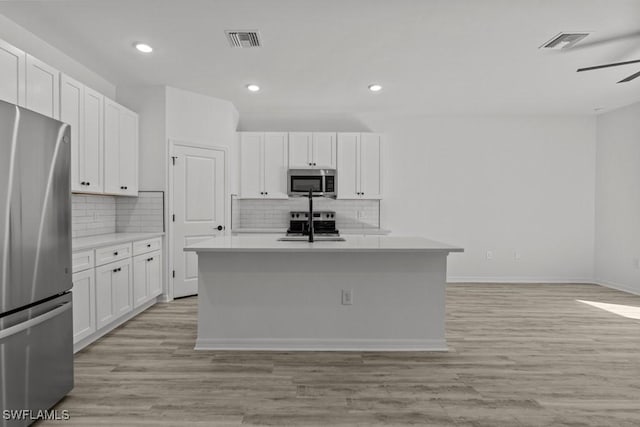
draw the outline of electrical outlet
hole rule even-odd
[[[633,258],[633,267],[636,269],[640,269],[640,259],[636,257],[637,258]]]
[[[351,290],[342,290],[342,305],[352,305],[353,303],[353,291]]]
[[[518,261],[519,260],[521,259],[521,253],[517,251],[515,251],[514,254],[514,260]]]
[[[487,251],[486,254],[486,259],[488,260],[492,260],[493,258],[493,251]]]

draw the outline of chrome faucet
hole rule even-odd
[[[314,242],[314,237],[313,216],[313,192],[312,188],[309,188],[308,196],[309,200],[309,226],[308,224],[309,231],[309,235],[308,242]]]

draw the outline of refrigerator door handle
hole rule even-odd
[[[1,340],[21,332],[29,328],[33,327],[50,319],[66,311],[71,309],[71,303],[66,302],[49,311],[32,319],[0,331],[0,340]]]

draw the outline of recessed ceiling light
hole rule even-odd
[[[150,53],[154,50],[153,49],[150,45],[143,43],[135,43],[134,45],[137,50],[143,53]]]
[[[253,92],[257,92],[261,89],[260,88],[257,84],[248,84],[246,87],[249,91]]]
[[[377,92],[381,90],[382,88],[383,87],[379,84],[370,84],[368,87],[369,90],[373,92]]]

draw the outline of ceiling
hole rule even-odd
[[[387,112],[426,114],[593,114],[596,107],[606,111],[640,100],[640,79],[620,85],[615,82],[640,69],[640,64],[576,74],[579,67],[640,58],[640,0],[202,0],[20,1],[0,1],[1,13],[117,85],[169,85],[232,101],[240,111]],[[259,29],[265,46],[255,49],[232,49],[225,38],[225,29]],[[572,49],[563,51],[541,51],[539,46],[561,31],[588,31],[593,33]],[[149,55],[138,54],[131,46],[136,41],[145,41],[156,49]],[[383,84],[383,90],[373,95],[366,88],[372,82]],[[244,85],[256,82],[263,90],[249,94]]]

